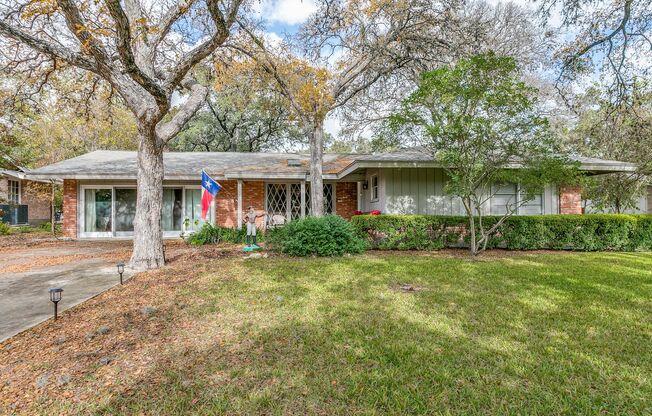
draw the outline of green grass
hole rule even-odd
[[[650,254],[561,253],[557,254],[526,254],[478,260],[440,256],[432,257],[403,254],[375,254],[339,259],[274,259],[218,261],[199,282],[178,292],[179,301],[193,306],[185,310],[196,324],[195,329],[178,329],[193,346],[169,347],[154,374],[162,380],[155,384],[143,378],[132,397],[116,397],[105,403],[99,413],[230,414],[593,414],[651,414],[652,408],[652,258]],[[403,282],[422,289],[406,293],[395,289]]]

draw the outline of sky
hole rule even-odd
[[[282,37],[286,33],[294,33],[301,24],[306,21],[317,8],[314,0],[262,0],[254,3],[254,10],[267,24],[268,36],[272,38],[277,37]],[[340,120],[335,116],[330,116],[326,121],[324,127],[325,131],[336,137],[339,135],[340,125]],[[513,3],[532,9],[535,7],[531,0],[515,0]],[[559,22],[559,13],[554,13],[551,17],[551,23]],[[488,4],[495,5],[501,2],[500,0],[487,0]]]

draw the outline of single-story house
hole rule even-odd
[[[13,225],[36,225],[51,220],[51,204],[50,189],[49,185],[32,180],[28,180],[26,177],[28,170],[18,167],[11,170],[0,170],[0,212],[0,221]]]
[[[211,209],[210,221],[221,226],[240,228],[244,211],[248,206],[267,211],[270,216],[282,216],[288,221],[308,215],[310,210],[309,156],[295,153],[165,152],[162,226],[166,237],[177,237],[183,232],[191,232],[201,225],[201,170],[205,170],[223,186]],[[444,194],[446,175],[436,160],[422,151],[415,149],[385,154],[324,154],[323,170],[325,211],[349,218],[357,211],[379,210],[384,213],[457,215],[464,213],[459,199]],[[31,171],[29,177],[38,180],[62,180],[64,188],[64,234],[71,238],[127,237],[133,233],[133,220],[135,215],[137,162],[135,151],[96,151]],[[582,210],[579,188],[549,185],[543,193],[519,209],[517,214],[577,214]],[[583,171],[593,174],[635,170],[635,165],[621,162],[577,157]],[[497,214],[505,210],[505,200],[520,197],[518,184],[502,185],[487,206],[487,212]]]

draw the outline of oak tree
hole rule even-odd
[[[205,101],[209,88],[202,83],[203,62],[230,37],[243,0],[187,0],[152,2],[136,0],[55,0],[12,0],[0,4],[0,58],[6,71],[29,72],[46,84],[51,73],[62,68],[72,68],[89,73],[110,86],[134,115],[138,131],[137,180],[137,205],[134,225],[133,254],[130,262],[133,267],[143,269],[155,268],[164,264],[161,223],[163,169],[163,151],[167,143],[172,140]],[[174,93],[181,93],[185,98],[171,117],[172,99]]]

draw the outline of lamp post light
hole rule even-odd
[[[120,276],[120,283],[122,286],[123,282],[123,276],[125,263],[121,262],[117,264],[117,266],[118,272]]]
[[[49,291],[49,296],[54,305],[54,320],[57,320],[58,316],[58,302],[61,300],[62,296],[63,289],[61,288],[50,288]]]

